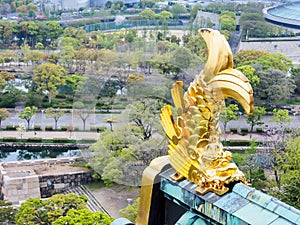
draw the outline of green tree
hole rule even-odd
[[[138,196],[138,198],[134,200],[132,204],[128,204],[126,207],[126,208],[119,210],[119,214],[123,217],[124,217],[133,222],[135,222],[138,215],[138,211],[140,199]]]
[[[173,16],[171,12],[167,11],[162,11],[158,14],[158,18],[162,20],[164,20],[171,19]]]
[[[224,108],[220,113],[220,117],[219,115],[220,120],[223,124],[224,128],[224,132],[226,132],[227,125],[230,121],[235,120],[239,119],[238,118],[236,114],[238,110],[238,106],[235,104],[230,104]]]
[[[247,123],[250,125],[250,133],[254,132],[253,131],[254,126],[261,125],[265,123],[262,121],[262,117],[266,114],[266,109],[264,107],[256,106],[254,108],[254,112],[251,114],[246,114]]]
[[[0,89],[1,89],[5,88],[8,83],[7,82],[11,80],[14,80],[15,78],[14,74],[11,73],[6,71],[1,71],[0,74]]]
[[[259,157],[257,152],[257,148],[258,144],[252,139],[250,143],[250,144],[249,148],[245,150],[244,154],[237,153],[233,153],[232,156],[234,161],[242,171],[244,171],[248,181],[252,185],[256,188],[260,189],[266,187],[266,178],[263,170],[260,166],[258,162]]]
[[[255,76],[256,69],[249,65],[244,65],[246,66],[242,66],[235,68],[238,70],[242,72],[248,79],[251,84],[252,88],[253,87],[257,86],[260,82],[260,78],[256,75]]]
[[[30,129],[30,121],[35,114],[37,113],[38,109],[37,107],[33,106],[32,107],[28,106],[27,108],[26,106],[24,110],[19,112],[18,114],[19,118],[23,119],[27,121],[27,129]]]
[[[190,20],[193,21],[194,21],[195,17],[196,18],[198,11],[202,9],[202,8],[201,4],[198,4],[194,5],[190,13]]]
[[[50,104],[52,100],[52,96],[54,96],[56,92],[57,87],[65,84],[65,78],[66,70],[62,67],[54,64],[46,63],[48,64],[43,64],[38,66],[36,70],[34,70],[34,74],[33,79],[34,83],[38,86],[37,91],[44,91],[48,92],[48,100]]]
[[[300,181],[299,176],[300,178],[300,138],[298,137],[288,139],[287,144],[285,151],[281,151],[280,154],[276,154],[275,156],[277,163],[278,167],[276,168],[280,174],[281,178],[280,186],[277,188],[273,188],[270,190],[270,194],[274,195],[280,199],[288,204],[300,209],[300,188],[299,190]]]
[[[47,108],[45,112],[46,112],[46,117],[49,118],[53,118],[55,122],[55,130],[57,130],[57,124],[59,119],[64,115],[64,111],[59,109]]]
[[[289,116],[289,112],[288,110],[276,109],[276,107],[273,111],[272,121],[274,121],[279,124],[279,128],[278,128],[281,134],[282,139],[285,143],[285,135],[288,128],[292,120],[293,119]]]
[[[72,224],[77,225],[75,224],[94,225],[109,225],[113,222],[113,218],[112,218],[105,214],[101,212],[96,212],[94,213],[87,209],[79,209],[81,210],[74,209],[70,209],[65,216],[62,216],[52,223],[52,225],[59,225]]]
[[[0,200],[0,222],[3,224],[14,224],[15,220],[14,218],[16,214],[17,210],[16,210],[12,207],[12,203],[4,201],[5,200]]]
[[[271,103],[272,101],[279,100],[284,100],[289,98],[294,92],[296,87],[294,79],[286,74],[285,72],[277,69],[269,69],[267,70],[258,72],[257,74],[260,79],[260,82],[255,88],[256,95],[262,99],[267,101],[267,103]]]
[[[82,209],[86,209],[87,199],[85,196],[78,196],[72,193],[67,195],[61,194],[56,194],[45,200],[37,198],[30,198],[23,203],[21,205],[16,216],[16,225],[31,224],[51,224],[61,217],[66,215],[72,209],[80,210]]]
[[[139,18],[142,19],[148,20],[152,20],[156,18],[156,16],[155,11],[154,13],[151,9],[147,9],[142,11],[139,13]]]
[[[178,20],[181,13],[182,14],[187,12],[187,11],[185,7],[183,5],[179,4],[176,4],[172,6],[171,11],[174,17],[174,18]]]
[[[40,63],[44,61],[46,56],[46,54],[44,52],[36,50],[32,50],[34,51],[30,51],[26,56],[26,61],[31,61],[33,65],[34,66],[35,66]]]
[[[82,120],[83,124],[83,130],[87,129],[86,128],[86,122],[90,115],[93,111],[91,107],[91,105],[95,105],[93,104],[85,104],[84,102],[77,100],[79,101],[74,102],[73,107],[74,114],[76,115]]]
[[[10,115],[9,111],[7,109],[3,108],[2,108],[0,110],[0,129],[1,127],[1,122],[8,118]]]

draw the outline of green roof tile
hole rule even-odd
[[[244,184],[240,183],[236,184],[233,188],[233,192],[234,192],[245,198],[247,197],[250,192],[255,190],[254,188],[250,188],[250,187]]]
[[[267,225],[269,224],[278,218],[279,216],[272,212],[257,205],[253,203],[249,202],[250,203],[246,205],[240,209],[233,213],[233,215],[238,217],[244,221],[250,224],[257,225]]]

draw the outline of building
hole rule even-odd
[[[46,11],[66,10],[70,10],[73,9],[77,10],[81,8],[86,8],[90,7],[90,0],[49,0],[45,3],[43,3]]]

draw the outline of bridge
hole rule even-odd
[[[122,23],[117,23],[114,21],[106,22],[102,22],[94,24],[92,24],[81,27],[83,29],[87,32],[89,33],[89,32],[101,30],[101,31],[118,30],[122,28],[141,28],[145,27],[149,28],[150,27],[163,26],[164,21],[160,20],[127,20]],[[180,20],[166,20],[166,25],[169,26],[181,28],[181,29],[185,27],[186,29],[188,26],[188,21]]]

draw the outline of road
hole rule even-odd
[[[90,126],[104,126],[109,128],[109,124],[103,121],[106,118],[115,117],[117,122],[127,122],[128,118],[119,114],[98,114],[91,113],[86,122],[86,130],[90,130]],[[83,121],[77,115],[73,115],[70,113],[65,113],[58,121],[58,128],[61,128],[63,126],[72,126],[77,127],[81,130],[83,130]],[[50,126],[55,127],[54,119],[50,118],[46,118],[45,113],[38,112],[31,120],[30,123],[30,128],[33,128],[35,126],[41,126],[42,130],[44,130],[46,126]],[[17,126],[21,123],[25,123],[26,127],[28,123],[24,120],[19,118],[17,112],[11,112],[10,117],[3,121],[2,122],[1,127],[5,128],[8,125]],[[239,130],[242,128],[250,128],[246,121],[245,116],[239,116],[239,119],[235,121],[230,121],[227,126],[229,130],[231,128],[236,128]],[[297,116],[292,116],[292,121],[290,126],[294,128],[300,127],[300,115],[295,115]],[[266,116],[262,120],[266,123],[262,126],[268,125],[269,128],[276,127],[276,123],[271,121],[271,116]]]
[[[86,122],[86,130],[89,130],[91,126],[104,126],[108,128],[110,128],[108,124],[104,122],[104,118],[111,118],[112,116],[118,118],[119,114],[96,114],[92,113],[88,118]],[[58,129],[64,126],[72,126],[77,127],[81,130],[83,130],[83,122],[79,117],[78,115],[74,115],[71,113],[65,113],[58,121]],[[47,118],[45,113],[40,112],[35,115],[34,115],[30,121],[30,126],[31,130],[35,126],[41,126],[42,130],[44,130],[46,126],[50,126],[55,127],[55,122],[53,118]],[[5,128],[8,125],[13,126],[17,126],[21,123],[25,123],[25,124],[27,128],[27,121],[19,118],[17,113],[15,112],[11,112],[10,117],[5,120],[1,122],[1,127]]]

